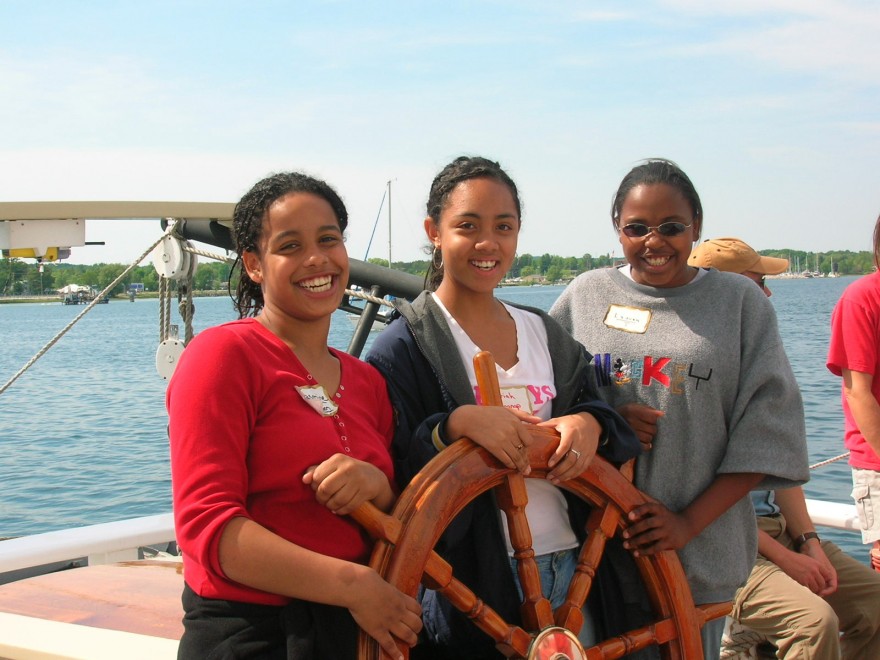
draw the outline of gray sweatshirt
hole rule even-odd
[[[664,411],[651,451],[637,458],[635,485],[673,511],[682,511],[722,473],[765,473],[759,488],[787,488],[809,480],[803,407],[799,390],[779,336],[774,309],[759,288],[739,275],[711,270],[683,287],[661,289],[637,284],[614,268],[584,272],[567,287],[550,312],[595,358],[601,395],[614,407],[634,401]],[[748,576],[757,554],[756,520],[749,497],[744,497],[687,544],[679,553],[696,603],[727,601]]]

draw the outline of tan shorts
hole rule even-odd
[[[860,523],[863,543],[868,544],[880,540],[880,472],[868,469],[852,468],[853,487],[852,496],[854,500]]]

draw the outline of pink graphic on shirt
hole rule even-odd
[[[519,410],[532,414],[556,396],[551,386],[547,385],[541,386],[529,385],[527,386],[514,386],[502,387],[500,392],[503,405],[507,408]],[[482,399],[478,386],[473,387],[476,404],[482,405]]]

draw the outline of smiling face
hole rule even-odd
[[[692,225],[681,234],[673,237],[663,236],[654,230],[643,237],[628,237],[619,231],[618,235],[625,257],[630,265],[633,279],[637,283],[659,288],[670,288],[684,285],[692,279],[696,270],[688,266],[687,261],[694,242],[698,240],[701,227],[700,220],[695,218],[692,207],[679,190],[667,184],[643,184],[632,187],[621,206],[618,229],[630,223],[641,223],[653,228],[669,221]]]
[[[425,220],[425,229],[431,242],[442,253],[444,276],[436,292],[442,297],[472,292],[491,295],[495,288],[510,268],[515,257],[520,221],[513,195],[507,185],[494,179],[482,177],[462,181],[450,192],[440,213],[439,223],[435,223],[430,217]]]
[[[275,319],[306,321],[327,320],[340,303],[349,276],[349,263],[338,219],[329,203],[319,196],[308,193],[289,193],[270,205],[263,221],[258,251],[245,251],[241,257],[250,278],[260,285],[264,300],[264,310]]]

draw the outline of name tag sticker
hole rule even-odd
[[[501,395],[503,407],[516,409],[531,414],[533,413],[533,408],[527,387],[521,386],[516,386],[514,387],[507,387],[501,388]]]
[[[605,326],[626,332],[641,334],[645,333],[650,323],[652,315],[651,311],[647,309],[611,304],[609,308],[604,320]]]
[[[313,386],[297,386],[296,389],[305,402],[319,414],[325,417],[329,417],[335,415],[338,410],[338,406],[327,394],[323,386],[319,385]]]

